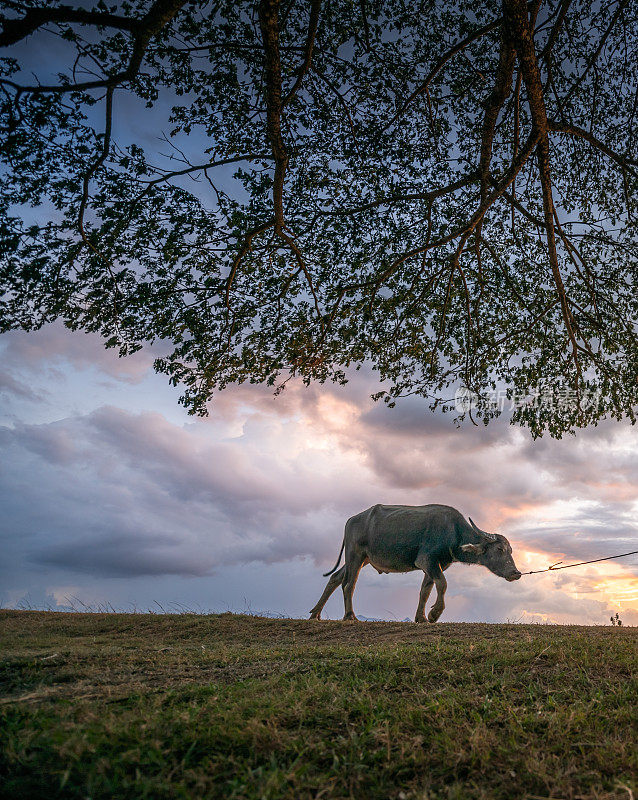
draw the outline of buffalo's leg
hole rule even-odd
[[[428,556],[416,558],[415,565],[424,571],[425,575],[430,577],[436,587],[437,593],[437,598],[428,615],[428,621],[432,623],[436,622],[440,617],[445,607],[444,599],[447,583],[439,564],[431,560]]]
[[[366,557],[353,554],[346,562],[346,571],[342,586],[344,598],[344,620],[357,620],[353,611],[352,598],[355,585],[360,571],[364,563],[369,563]]]
[[[433,577],[437,592],[437,598],[428,615],[428,621],[431,623],[435,623],[440,617],[445,607],[444,599],[447,583],[445,576],[439,566],[437,564],[436,573]]]
[[[419,595],[419,600],[416,612],[415,619],[415,623],[425,623],[426,620],[424,610],[433,586],[434,582],[428,573],[425,572]]]
[[[345,564],[330,577],[322,595],[317,603],[310,612],[310,619],[320,619],[320,614],[328,599],[343,581],[346,570]]]

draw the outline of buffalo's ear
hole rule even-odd
[[[476,544],[468,543],[469,544],[464,544],[459,547],[462,552],[478,555],[482,553],[483,549],[480,544]]]

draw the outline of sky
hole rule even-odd
[[[96,337],[52,324],[35,333],[13,332],[0,336],[0,537],[0,605],[60,609],[110,607],[123,610],[226,611],[304,617],[318,599],[340,547],[346,518],[376,503],[451,504],[484,529],[508,536],[521,571],[594,558],[638,548],[635,513],[638,506],[638,429],[614,421],[560,440],[533,439],[501,418],[487,427],[455,426],[450,415],[434,415],[420,399],[405,399],[393,410],[369,399],[378,386],[375,373],[355,372],[348,386],[290,384],[278,398],[265,387],[230,387],[211,402],[209,418],[190,418],[177,403],[179,392],[152,371],[152,349],[121,360]],[[456,564],[449,568],[444,621],[531,622],[606,624],[617,611],[624,624],[638,624],[638,556],[523,579],[510,584],[479,566]],[[355,594],[355,611],[362,617],[395,620],[414,618],[421,573],[379,576],[370,566],[363,569]],[[340,618],[344,610],[340,591],[327,604],[324,616]]]
[[[317,601],[339,550],[346,518],[374,504],[451,504],[483,528],[509,537],[519,570],[541,569],[557,561],[582,561],[638,548],[638,430],[627,423],[610,422],[561,440],[537,439],[501,418],[487,427],[454,426],[452,417],[432,414],[423,399],[404,399],[392,410],[369,399],[379,388],[376,375],[362,368],[345,387],[291,384],[277,398],[266,386],[229,387],[211,403],[209,418],[190,418],[178,404],[179,391],[152,371],[152,348],[122,360],[92,335],[69,331],[56,322],[35,333],[11,332],[0,337],[0,604],[4,607],[230,611],[304,617]],[[638,556],[505,582],[481,567],[456,564],[449,568],[444,621],[531,622],[606,624],[617,612],[625,624],[638,624]],[[361,573],[353,604],[360,617],[400,620],[414,618],[421,574],[381,575],[368,566]],[[134,140],[151,151],[164,147],[157,133],[170,105],[170,98],[150,112],[140,110],[126,94],[117,94],[114,135],[122,145]],[[55,75],[66,45],[59,37],[46,32],[21,44],[14,54],[43,81]],[[341,618],[343,606],[339,591],[329,600],[323,616]],[[194,135],[188,142],[195,150],[203,144]]]

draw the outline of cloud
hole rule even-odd
[[[136,577],[142,575],[182,575],[201,576],[210,574],[214,566],[211,559],[200,553],[184,547],[184,542],[175,536],[154,532],[152,536],[141,536],[139,530],[126,530],[122,527],[115,533],[109,529],[95,529],[88,531],[81,540],[62,542],[55,545],[45,546],[32,555],[33,560],[40,564],[51,565],[92,575],[114,577]]]
[[[4,525],[31,528],[32,543],[27,556],[30,561],[103,576],[163,574],[207,575],[221,566],[254,560],[270,563],[308,554],[318,557],[335,546],[334,525],[358,508],[350,505],[355,497],[368,501],[354,474],[337,469],[328,450],[302,446],[296,424],[288,432],[280,425],[253,418],[239,438],[222,438],[209,426],[177,426],[156,413],[132,414],[116,408],[101,408],[90,414],[43,425],[23,425],[0,429],[0,443],[15,469],[0,471],[0,500],[4,494],[9,512]],[[44,510],[48,523],[44,529],[28,523],[25,507],[16,505],[16,475],[28,474],[34,479],[26,489],[30,507]]]
[[[29,385],[17,379],[7,371],[0,371],[0,395],[10,396],[14,396],[20,399],[35,402],[39,401],[43,399],[41,394],[33,390]]]
[[[46,325],[36,332],[11,331],[2,335],[0,342],[2,349],[2,368],[0,374],[0,386],[4,383],[6,390],[24,396],[24,392],[29,390],[22,382],[15,378],[15,374],[30,373],[44,369],[50,372],[64,363],[82,370],[93,369],[119,381],[133,384],[138,383],[148,375],[159,352],[157,348],[148,347],[126,358],[118,358],[117,351],[105,348],[103,340],[97,334],[69,331],[60,321]]]

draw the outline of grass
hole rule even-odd
[[[80,614],[0,610],[0,796],[7,798],[209,798],[268,800],[319,798],[411,799],[550,798],[631,800],[637,791],[638,628],[517,625],[311,622],[231,615]]]

